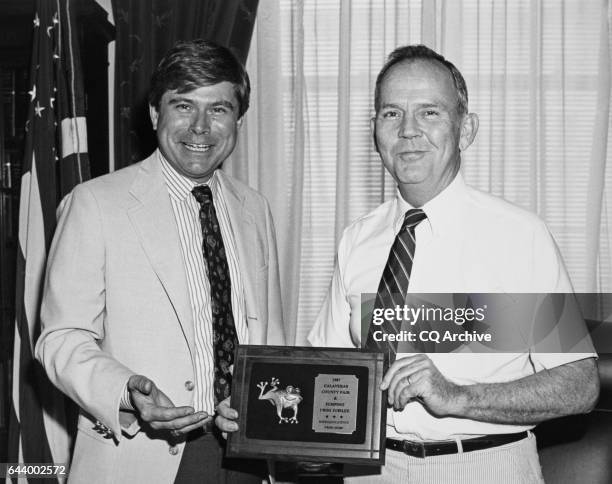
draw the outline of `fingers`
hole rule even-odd
[[[388,391],[387,397],[389,405],[393,405],[395,410],[402,410],[409,401],[415,398],[420,398],[423,389],[421,384],[435,367],[429,358],[423,354],[418,354],[396,360],[391,366],[385,375],[381,384],[380,389]]]
[[[391,383],[391,382],[398,372],[404,371],[408,367],[420,361],[428,359],[426,355],[418,354],[398,359],[391,365],[384,377],[380,386],[380,389],[384,391],[388,389]]]
[[[459,415],[465,399],[462,387],[446,379],[427,355],[414,355],[397,361],[390,367],[381,384],[381,389],[388,391],[387,400],[396,410],[401,410],[412,400],[416,399],[432,413],[437,416]]]
[[[418,372],[406,377],[395,386],[393,401],[391,402],[396,410],[402,410],[408,403],[416,398],[422,401],[420,398],[422,391],[420,383],[424,380],[423,372]]]
[[[135,390],[145,395],[149,395],[151,392],[153,386],[153,382],[146,377],[142,375],[132,375],[129,379],[127,384],[128,390],[132,391]]]
[[[177,420],[172,422],[178,427],[171,430],[173,436],[177,437],[183,434],[186,434],[194,430],[203,426],[212,420],[212,416],[207,415],[206,417],[193,423],[183,422]],[[201,413],[206,413],[205,411]]]
[[[186,415],[182,415],[177,412],[172,412],[178,416],[169,419],[169,414],[165,413],[156,417],[152,418],[152,420],[147,420],[152,429],[160,430],[174,430],[182,432],[191,427],[196,428],[204,424],[208,418],[209,421],[211,418],[205,411],[193,413],[193,409],[190,409],[191,413]],[[187,407],[179,407],[178,409]]]
[[[238,417],[238,412],[234,409],[230,407],[230,398],[228,397],[219,404],[216,409],[217,415],[215,419],[215,423],[220,430],[224,433],[229,432],[234,432],[238,430],[238,424],[236,421]]]
[[[175,437],[189,432],[202,426],[211,421],[213,417],[204,411],[196,412],[193,407],[189,406],[176,407],[170,399],[147,377],[140,375],[133,375],[127,382],[135,409],[139,412],[140,418],[155,430],[170,430]],[[218,405],[217,410],[218,415],[216,421],[218,427],[225,432],[232,432],[237,430],[238,426],[235,421],[238,417],[238,412],[230,407],[230,400],[228,397]]]
[[[398,404],[399,402],[400,395],[405,392],[410,392],[410,397],[414,397],[418,396],[418,383],[424,378],[431,364],[430,360],[418,360],[404,367],[395,373],[391,379],[388,389],[388,400],[390,404]]]
[[[192,431],[205,425],[209,422],[212,421],[213,417],[212,416],[208,416],[208,417],[192,425],[187,426],[180,429],[175,432],[185,434]]]
[[[127,386],[132,398],[133,402],[140,412],[143,406],[152,405],[162,407],[174,407],[173,403],[162,391],[158,389],[154,382],[146,377],[141,375],[133,375],[128,381]]]
[[[155,422],[162,424],[189,417],[199,419],[203,418],[208,415],[204,412],[194,413],[194,409],[188,406],[176,407],[163,407],[152,405],[146,405],[139,409],[142,420],[151,424]],[[163,425],[165,426],[155,427],[156,428],[175,428],[175,427]]]
[[[395,404],[400,393],[416,379],[416,373],[429,365],[430,361],[426,355],[415,355],[404,358],[395,361],[386,373],[380,386],[381,390],[388,390],[388,398],[389,404]]]
[[[217,414],[226,419],[232,420],[236,420],[238,417],[238,412],[234,409],[230,407],[229,397],[224,400],[217,406],[216,410]]]
[[[195,412],[191,406],[186,406],[176,407],[170,399],[149,379],[141,375],[133,375],[128,381],[128,389],[130,390],[132,401],[142,420],[147,423],[154,429],[160,430],[164,429],[173,430],[179,430],[192,426],[202,424],[205,419],[210,417],[206,412]]]
[[[219,415],[215,419],[215,423],[219,429],[223,432],[234,432],[238,430],[238,425],[236,421],[227,418]]]
[[[389,391],[388,396],[388,403],[397,411],[402,410],[409,401],[419,395],[418,390],[415,384],[416,382],[416,375],[412,374],[411,376],[399,377],[398,378]]]

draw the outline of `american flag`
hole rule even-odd
[[[9,463],[45,463],[68,464],[70,455],[72,426],[68,401],[48,380],[42,368],[33,357],[33,350],[40,331],[39,310],[46,258],[56,224],[56,212],[62,198],[77,184],[89,178],[85,116],[85,107],[79,56],[73,12],[76,0],[35,0],[36,11],[33,21],[33,45],[30,76],[30,102],[26,133],[19,211],[19,244],[17,257],[16,306],[16,321],[13,363],[12,396],[9,425]]]

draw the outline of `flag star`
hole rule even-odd
[[[54,25],[59,23],[58,17],[58,13],[56,12],[53,17],[52,22]]]
[[[127,10],[118,9],[118,15],[121,20],[122,21],[127,23],[128,19],[129,19],[129,15]]]
[[[54,59],[58,59],[61,57],[57,54],[54,54],[53,57]]]
[[[45,108],[46,107],[41,107],[39,102],[37,102],[37,104],[35,108],[35,113],[38,117],[42,117],[42,112]]]
[[[36,85],[33,85],[33,87],[31,91],[28,91],[28,95],[29,93],[31,97],[31,101],[33,101],[36,97]]]
[[[37,13],[36,14],[33,23],[35,27],[39,27],[40,25],[40,20]]]

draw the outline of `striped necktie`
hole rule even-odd
[[[415,233],[416,226],[428,216],[420,209],[412,209],[406,212],[402,226],[391,248],[379,285],[374,308],[383,310],[389,308],[402,307],[405,303],[416,246]],[[375,341],[373,337],[374,331],[379,330],[384,332],[397,334],[401,329],[401,322],[393,320],[386,321],[379,326],[371,323],[366,344],[366,348],[374,351],[385,352],[389,353],[389,364],[394,362],[397,351],[397,342]]]
[[[234,350],[238,343],[231,302],[231,285],[230,274],[219,224],[216,214],[211,189],[206,185],[193,187],[192,193],[201,206],[199,214],[203,236],[202,248],[210,284],[215,372],[214,385],[215,405],[229,396],[231,385],[231,373],[230,368],[233,364],[234,358]]]

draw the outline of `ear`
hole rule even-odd
[[[153,130],[157,130],[157,124],[159,116],[159,112],[158,112],[157,108],[156,108],[150,104],[149,105],[149,111],[150,117],[152,124]]]
[[[373,142],[376,152],[379,152],[378,145],[376,137],[376,116],[370,118],[370,129]]]
[[[236,124],[237,124],[238,129],[239,127],[240,129],[243,123],[244,115],[238,119]]]
[[[467,113],[463,118],[461,126],[460,136],[459,143],[459,147],[461,151],[465,151],[472,143],[477,133],[479,124],[479,119],[476,113]]]

